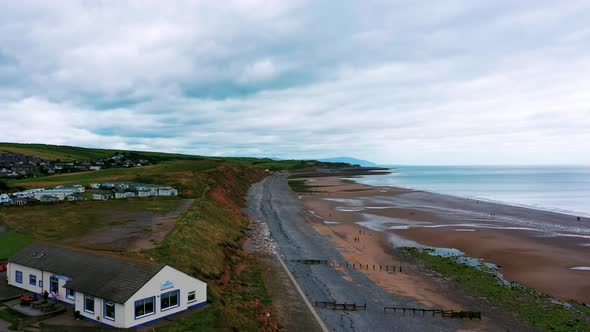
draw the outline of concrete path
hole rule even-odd
[[[383,306],[416,307],[424,307],[414,302],[411,298],[394,296],[386,292],[358,271],[349,271],[346,276],[341,272],[326,265],[309,265],[293,262],[294,259],[317,259],[345,261],[333,244],[318,233],[305,221],[303,204],[288,187],[286,175],[278,175],[267,178],[251,187],[248,197],[248,207],[247,212],[251,217],[263,220],[268,224],[272,237],[277,243],[279,252],[290,271],[312,305],[317,301],[332,301],[367,305],[367,311],[336,311],[328,309],[316,308],[319,315],[329,330],[334,331],[454,331],[461,328],[462,322],[458,320],[407,315],[384,314]]]

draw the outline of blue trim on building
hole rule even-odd
[[[205,302],[201,302],[187,307],[187,309],[191,309],[205,306],[206,304],[207,306],[207,301],[203,301]]]
[[[204,306],[207,304],[207,301],[203,301],[205,302],[198,303],[183,310],[174,313],[169,315],[163,316],[153,320],[149,321],[136,325],[134,325],[128,328],[135,328],[145,326],[170,317],[183,312],[187,310],[196,308]]]

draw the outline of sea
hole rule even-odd
[[[414,166],[389,165],[381,167],[391,168],[392,173],[385,175],[368,175],[354,180],[369,185],[398,187],[423,190],[443,194],[477,199],[558,212],[574,215],[590,217],[590,166]]]

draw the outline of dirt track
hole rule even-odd
[[[194,200],[190,199],[182,199],[179,205],[174,211],[163,214],[148,211],[142,212],[139,216],[136,212],[129,216],[125,216],[121,215],[120,218],[129,217],[132,221],[119,225],[115,225],[93,231],[81,237],[66,240],[65,242],[85,246],[91,248],[118,251],[135,251],[155,248],[156,245],[163,240],[168,233],[174,226],[177,218],[186,211],[190,207]]]

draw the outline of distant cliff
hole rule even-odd
[[[370,167],[377,166],[375,163],[365,160],[358,159],[351,157],[333,157],[335,158],[331,158],[319,159],[319,161],[325,162],[329,162],[348,163],[354,165],[358,165],[366,167]]]

